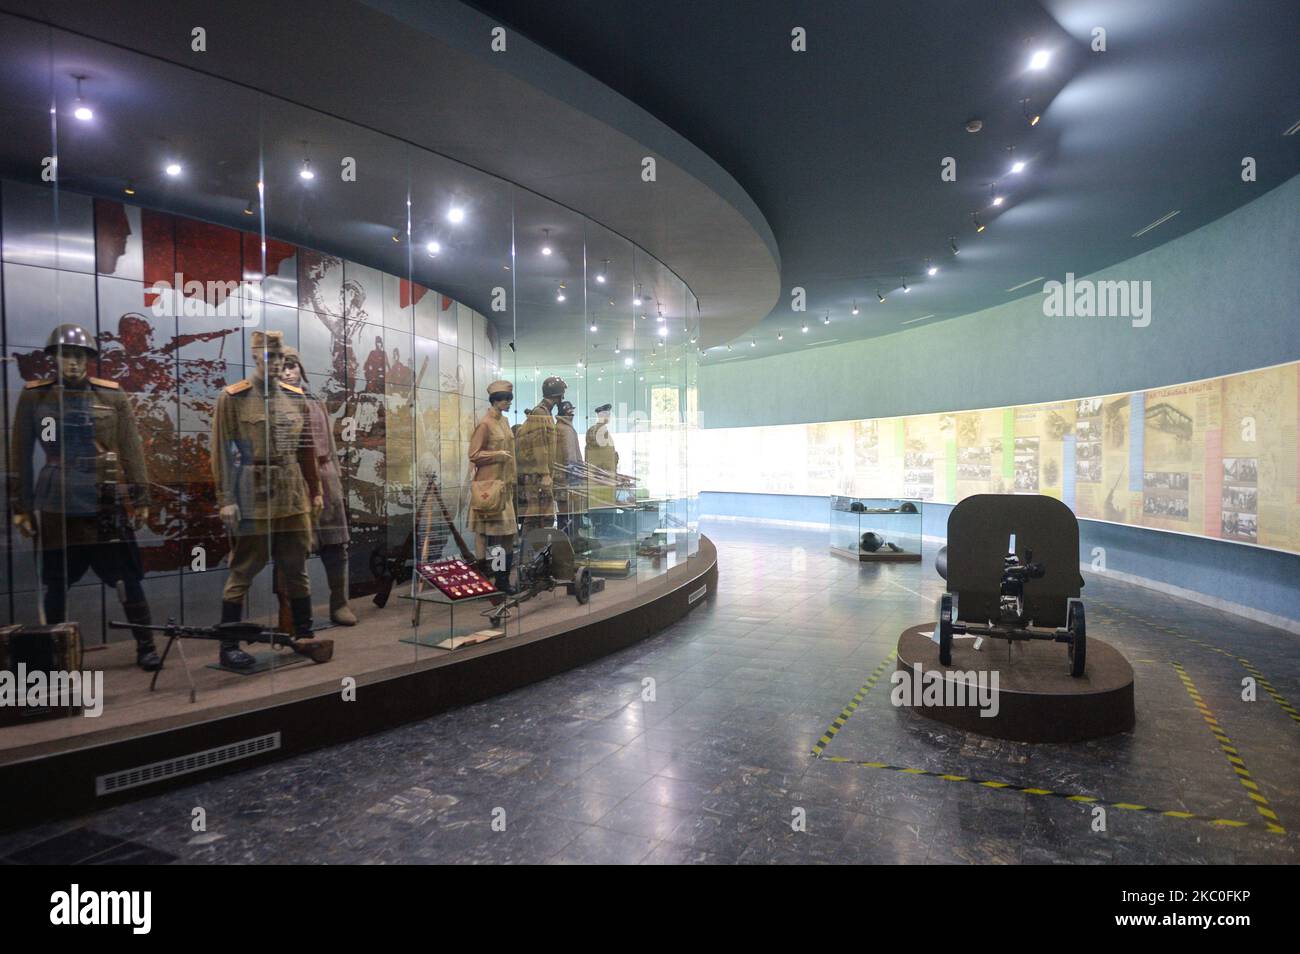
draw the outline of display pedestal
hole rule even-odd
[[[862,562],[921,562],[921,553],[884,551],[858,551],[838,546],[831,546],[830,550],[833,555]]]
[[[1066,645],[1049,641],[1023,640],[1008,644],[1006,640],[985,638],[977,651],[974,639],[958,637],[954,640],[951,666],[940,665],[938,644],[930,638],[936,623],[923,623],[903,631],[897,645],[897,671],[908,675],[913,691],[909,707],[917,714],[972,733],[1014,741],[1062,743],[1083,741],[1128,731],[1135,725],[1133,668],[1119,651],[1095,637],[1088,636],[1086,673],[1078,678],[1069,676]],[[973,673],[992,684],[991,675],[997,673],[996,714],[986,718],[978,705],[926,705],[915,688],[933,685],[943,679],[942,688],[952,690],[959,673]]]
[[[241,669],[225,666],[217,662],[208,664],[206,668],[239,675],[248,676],[302,664],[311,661],[306,657],[293,652],[262,651],[250,653],[256,661],[253,667]]]

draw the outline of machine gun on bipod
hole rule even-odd
[[[147,630],[160,633],[168,638],[161,656],[163,664],[174,645],[178,646],[190,688],[191,702],[195,701],[196,691],[184,652],[182,639],[196,639],[224,642],[233,641],[268,644],[273,647],[285,647],[317,664],[332,660],[334,645],[332,640],[317,640],[303,641],[287,633],[277,631],[252,622],[224,622],[208,627],[179,625],[172,619],[164,625],[146,625],[115,621],[108,622],[109,629]],[[162,666],[151,678],[150,689],[154,691]]]

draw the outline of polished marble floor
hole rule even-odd
[[[930,618],[941,586],[929,552],[922,564],[860,565],[828,554],[826,533],[751,523],[706,521],[704,531],[719,545],[720,593],[684,621],[624,652],[512,694],[358,741],[54,825],[0,835],[0,858],[9,862],[484,863],[733,863],[1294,863],[1300,857],[1300,723],[1284,709],[1300,700],[1300,637],[1146,590],[1090,575],[1085,590],[1091,634],[1121,648],[1136,669],[1137,728],[1124,736],[1075,745],[1031,745],[993,741],[952,730],[890,705],[888,681],[876,683],[818,758],[811,748],[889,654],[902,628]],[[1228,738],[1255,789],[1248,788],[1189,694],[1184,674]],[[1262,680],[1256,701],[1242,700],[1246,677]],[[207,830],[193,831],[195,809],[203,809]]]

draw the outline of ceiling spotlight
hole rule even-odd
[[[627,367],[631,367],[633,363],[633,359],[630,357],[624,358],[624,365]]]
[[[255,215],[254,204],[251,199],[247,204],[242,213],[249,216]],[[129,194],[133,194],[133,190],[126,193]]]
[[[979,219],[977,212],[972,211],[971,214],[972,222],[977,233],[982,233],[986,227]]]
[[[669,333],[667,324],[660,326],[658,333],[660,337],[666,337]]]
[[[76,84],[76,97],[74,105],[73,114],[79,121],[91,121],[94,117],[93,110],[86,104],[81,95],[81,83],[85,76],[75,76]]]
[[[174,161],[168,163],[165,167],[165,171],[168,176],[175,177],[180,175],[182,171],[182,165]]]
[[[435,256],[439,254],[441,250],[441,246],[439,242],[435,240],[427,243],[426,248],[430,257]]]
[[[602,261],[602,268],[595,277],[597,283],[603,284],[606,283],[606,277],[605,272],[609,262],[608,258]]]
[[[881,293],[879,289],[877,291],[877,296],[880,302],[884,303],[886,300],[885,296]]]
[[[1016,174],[1022,173],[1026,165],[1024,161],[1015,161],[1011,167],[1010,172]]]
[[[400,244],[401,238],[399,234],[395,232],[392,234],[391,238],[394,243]]]
[[[932,260],[926,259],[927,269],[927,274],[932,277],[936,275],[939,269],[930,261]]]
[[[125,195],[131,196],[137,194],[132,182],[128,182],[123,191]]]
[[[549,243],[549,229],[543,229],[544,235],[544,241],[540,252],[545,256],[550,256],[552,253],[552,249]]]
[[[641,285],[637,283],[633,301],[634,306],[641,306],[643,303],[641,292]]]
[[[830,320],[829,313],[827,312],[824,318],[824,325],[828,325],[830,324]]]
[[[902,292],[906,293],[910,292],[910,288],[904,280],[902,283]]]
[[[556,298],[557,302],[562,302],[566,301],[566,297],[564,291],[565,286],[562,283],[557,290]]]
[[[598,326],[593,322],[590,326],[590,332],[595,334],[598,330]]]
[[[752,348],[756,347],[756,338],[752,337],[751,338],[751,346]]]
[[[465,215],[464,208],[454,205],[449,208],[447,215],[447,220],[452,224],[460,224],[464,221]]]
[[[734,350],[730,344],[726,344],[726,349],[728,353],[730,353]]]
[[[958,255],[959,249],[955,241],[955,236],[950,236],[949,243],[950,250],[953,255]]]
[[[309,159],[305,159],[299,173],[300,177],[304,180],[310,180],[314,179],[314,173],[311,168]]]
[[[1021,100],[1022,110],[1022,115],[1028,125],[1032,127],[1038,125],[1041,119],[1041,115],[1031,109],[1029,97]]]
[[[784,335],[783,336],[783,331],[779,331],[778,334],[778,341],[783,341]]]
[[[999,207],[1004,203],[1004,198],[1000,195],[994,195],[992,198],[992,205],[995,207]]]
[[[1033,53],[1029,63],[1028,68],[1032,70],[1038,70],[1045,69],[1050,59],[1050,51],[1040,50]]]
[[[859,314],[859,309],[856,304],[856,300],[854,300],[851,312],[851,314],[855,316]]]
[[[806,320],[803,324],[801,329],[802,333],[807,333],[808,329],[808,326]]]

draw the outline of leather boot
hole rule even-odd
[[[330,620],[336,624],[346,626],[355,626],[358,619],[348,603],[348,578],[347,565],[344,559],[327,566],[327,579],[330,592]]]
[[[220,644],[219,661],[222,666],[234,669],[249,669],[256,665],[256,658],[240,649],[238,640],[223,640]],[[242,601],[223,601],[221,622],[239,622],[242,617]]]
[[[505,569],[494,574],[493,582],[498,590],[508,595],[514,595],[517,591],[510,581],[511,568],[513,563],[513,550],[508,550],[505,559]]]
[[[310,639],[314,637],[312,626],[312,600],[310,596],[294,597],[290,599],[293,619],[293,635],[298,639]]]
[[[152,634],[148,629],[133,629],[136,646],[136,662],[141,669],[148,672],[156,671],[162,668],[162,662],[156,648]],[[152,623],[150,610],[147,603],[123,603],[123,610],[128,622],[140,625],[148,625]]]

